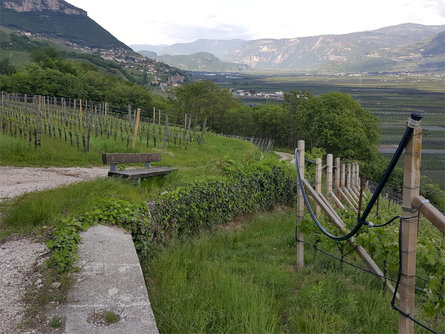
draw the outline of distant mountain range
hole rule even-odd
[[[202,52],[211,53],[221,61],[243,65],[255,70],[310,71],[331,73],[348,72],[392,72],[415,71],[445,71],[445,25],[429,26],[408,23],[371,31],[359,32],[341,35],[330,35],[285,39],[233,40],[209,40],[203,39],[190,43],[181,43],[155,49],[142,45],[129,45],[136,50],[142,49],[155,52],[168,63],[170,58],[165,58],[165,55],[176,56],[175,61],[178,67],[183,63],[189,63],[189,70],[199,70],[197,66],[190,66],[190,55]]]
[[[95,66],[100,70],[147,86],[173,85],[185,81],[186,73],[159,61],[144,57],[134,51],[90,18],[84,10],[76,7],[63,0],[0,0],[0,59],[7,58],[15,67],[30,61],[30,52],[34,49],[44,46],[52,46],[59,50],[63,56],[71,59],[89,63]]]

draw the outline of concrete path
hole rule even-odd
[[[153,313],[150,304],[142,272],[130,233],[120,228],[98,225],[81,234],[82,243],[79,247],[79,258],[78,265],[81,271],[74,275],[74,285],[68,296],[68,301],[66,307],[66,334],[95,333],[121,333],[130,334],[147,333],[158,333]],[[102,316],[104,311],[111,311],[121,317],[118,322],[106,325]]]

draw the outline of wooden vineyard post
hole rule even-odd
[[[326,173],[326,189],[327,197],[331,202],[332,198],[333,178],[333,156],[332,154],[328,154],[327,156]]]
[[[296,225],[297,247],[297,268],[304,268],[304,244],[302,241],[304,240],[304,236],[299,227],[300,223],[303,219],[304,215],[304,208],[305,206],[302,191],[299,183],[297,186],[297,206]],[[304,178],[305,149],[305,142],[302,140],[298,140],[298,155],[299,165],[298,167],[300,172],[301,178],[305,179]]]
[[[206,116],[203,124],[202,133],[201,131],[201,136],[200,140],[199,145],[202,145],[204,137],[206,126],[207,120],[207,116]]]
[[[315,191],[319,194],[321,193],[322,183],[322,162],[321,158],[317,158],[316,161],[316,176],[315,187]],[[315,208],[315,213],[316,217],[319,217],[320,215],[321,209],[319,205],[317,204]]]
[[[346,188],[349,190],[351,187],[352,174],[351,173],[351,164],[347,164],[346,179]]]
[[[340,158],[336,158],[335,161],[335,171],[334,186],[336,190],[340,189],[340,185],[341,165]]]
[[[41,146],[41,134],[42,130],[41,121],[41,106],[40,99],[41,101],[41,96],[39,96],[38,114],[37,115],[38,128],[37,137],[36,146]]]
[[[153,108],[153,124],[155,124],[155,119],[156,111],[154,110],[156,110],[154,106]]]
[[[80,98],[79,103],[80,120],[80,124],[82,123],[82,101]],[[80,125],[79,127],[80,130]]]
[[[357,164],[353,163],[351,165],[351,173],[352,171],[351,178],[351,190],[354,194],[355,193],[356,183],[356,165]]]
[[[400,309],[407,314],[413,316],[415,311],[414,299],[415,295],[416,257],[416,251],[418,227],[418,209],[412,209],[412,204],[414,199],[419,196],[420,180],[420,168],[422,140],[422,131],[420,126],[413,128],[413,135],[405,149],[404,168],[403,193],[402,216],[401,228],[400,232],[402,236],[400,245],[402,254],[400,286]],[[410,334],[414,332],[413,321],[399,313],[399,333]]]
[[[134,149],[136,141],[138,130],[140,115],[140,108],[138,108],[137,111],[135,127],[134,132],[132,144],[132,148]]]
[[[165,124],[164,135],[163,152],[165,151],[167,142],[168,140],[169,135],[168,130],[168,115],[166,112],[165,117]]]

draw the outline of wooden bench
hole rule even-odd
[[[107,176],[119,176],[124,178],[133,179],[137,179],[139,184],[141,179],[141,178],[153,176],[163,175],[171,172],[172,171],[177,170],[177,168],[164,167],[152,167],[151,162],[161,161],[161,157],[160,153],[106,153],[102,155],[102,159],[104,164],[110,164],[110,169]],[[146,169],[135,169],[119,170],[118,165],[120,163],[144,163]]]

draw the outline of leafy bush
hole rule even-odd
[[[81,240],[79,233],[87,230],[92,225],[99,224],[97,223],[118,225],[131,231],[136,249],[142,252],[144,247],[150,239],[149,224],[149,212],[144,203],[131,203],[123,200],[115,199],[101,201],[98,207],[78,217],[65,218],[58,226],[53,233],[51,238],[47,241],[47,245],[51,252],[51,256],[48,261],[48,265],[55,268],[61,273],[69,271],[77,258],[77,246]]]
[[[226,223],[236,215],[249,214],[262,210],[268,210],[277,204],[292,205],[296,199],[296,172],[291,168],[281,163],[271,161],[250,163],[246,165],[240,165],[230,161],[225,161],[222,166],[225,176],[202,178],[185,187],[181,187],[163,196],[155,205],[152,212],[153,226],[153,233],[156,240],[161,241],[168,237],[195,233],[201,228]]]
[[[115,199],[104,200],[94,209],[80,216],[64,219],[54,232],[47,245],[53,253],[49,261],[50,266],[57,267],[60,272],[65,272],[70,269],[76,260],[77,246],[80,242],[79,233],[98,223],[118,225],[132,232],[135,247],[142,256],[147,256],[150,243],[155,242],[162,242],[173,236],[188,235],[198,232],[202,228],[229,222],[235,215],[249,214],[262,210],[270,209],[276,204],[292,205],[296,199],[296,173],[293,169],[277,161],[253,162],[243,165],[231,161],[226,161],[221,165],[225,176],[201,178],[190,184],[179,188],[162,196],[159,201],[154,203],[152,210],[148,210],[146,203],[131,203],[123,200]]]

